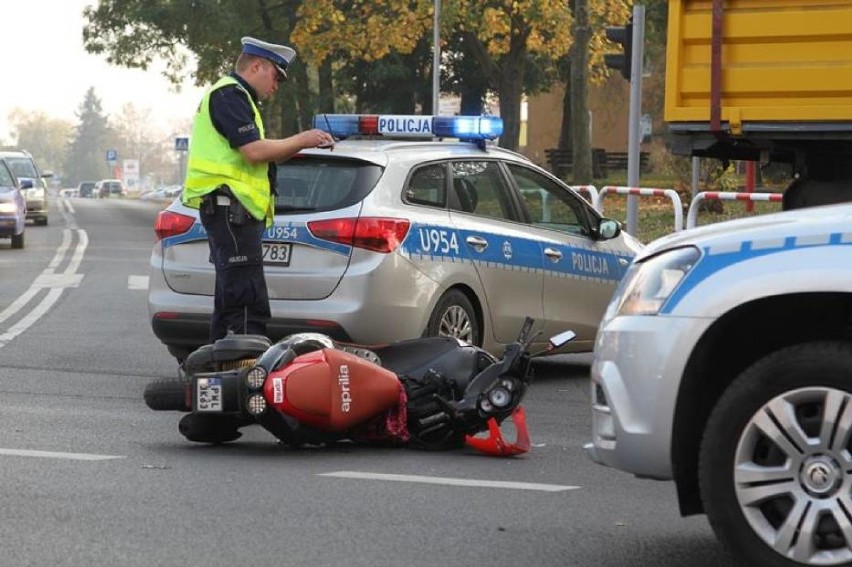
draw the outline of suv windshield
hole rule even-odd
[[[19,178],[25,177],[26,178],[31,178],[35,179],[39,177],[31,160],[27,158],[5,158],[15,176]]]
[[[382,167],[372,163],[349,159],[334,159],[310,156],[297,156],[277,165],[277,182],[276,213],[332,210],[346,207],[362,200],[374,188],[382,173]]]

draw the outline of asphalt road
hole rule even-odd
[[[175,430],[180,414],[152,413],[141,401],[146,382],[176,372],[176,365],[149,330],[145,285],[157,205],[129,200],[62,200],[54,198],[48,227],[27,226],[25,250],[12,250],[0,239],[0,565],[200,565],[493,566],[718,566],[732,563],[703,517],[679,518],[673,484],[641,480],[591,463],[580,449],[590,434],[587,354],[543,361],[525,405],[534,449],[521,459],[495,459],[468,452],[426,452],[341,445],[331,448],[294,451],[278,446],[265,431],[250,428],[238,443],[215,447],[187,443]],[[469,480],[473,486],[455,486],[457,479]]]

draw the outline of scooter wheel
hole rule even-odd
[[[237,428],[246,424],[246,422],[229,416],[189,414],[181,419],[178,427],[180,432],[187,440],[200,443],[220,444],[235,440],[242,435]]]
[[[186,395],[185,382],[176,378],[170,378],[168,379],[160,379],[150,382],[146,387],[143,395],[146,405],[151,409],[158,411],[188,411],[192,408],[187,407],[186,402]]]

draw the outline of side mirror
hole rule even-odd
[[[549,339],[550,348],[555,349],[560,347],[574,339],[576,337],[576,333],[571,330],[567,330],[554,336]]]
[[[608,240],[617,237],[621,232],[621,226],[619,222],[615,220],[607,218],[601,218],[598,223],[597,230],[597,235],[600,240]]]
[[[30,189],[34,187],[35,185],[34,180],[31,178],[19,178],[20,187],[22,190],[25,189]]]

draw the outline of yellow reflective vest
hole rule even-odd
[[[227,75],[213,85],[203,97],[194,121],[190,143],[186,178],[182,195],[182,201],[186,206],[198,209],[201,204],[202,197],[216,189],[220,184],[226,184],[251,215],[258,220],[265,220],[267,226],[273,225],[274,205],[270,189],[267,162],[253,165],[246,162],[238,149],[231,148],[227,139],[216,130],[210,114],[209,101],[212,92],[227,85],[234,85],[245,91],[253,111],[255,124],[262,140],[266,135],[260,113],[252,97],[236,79]]]

